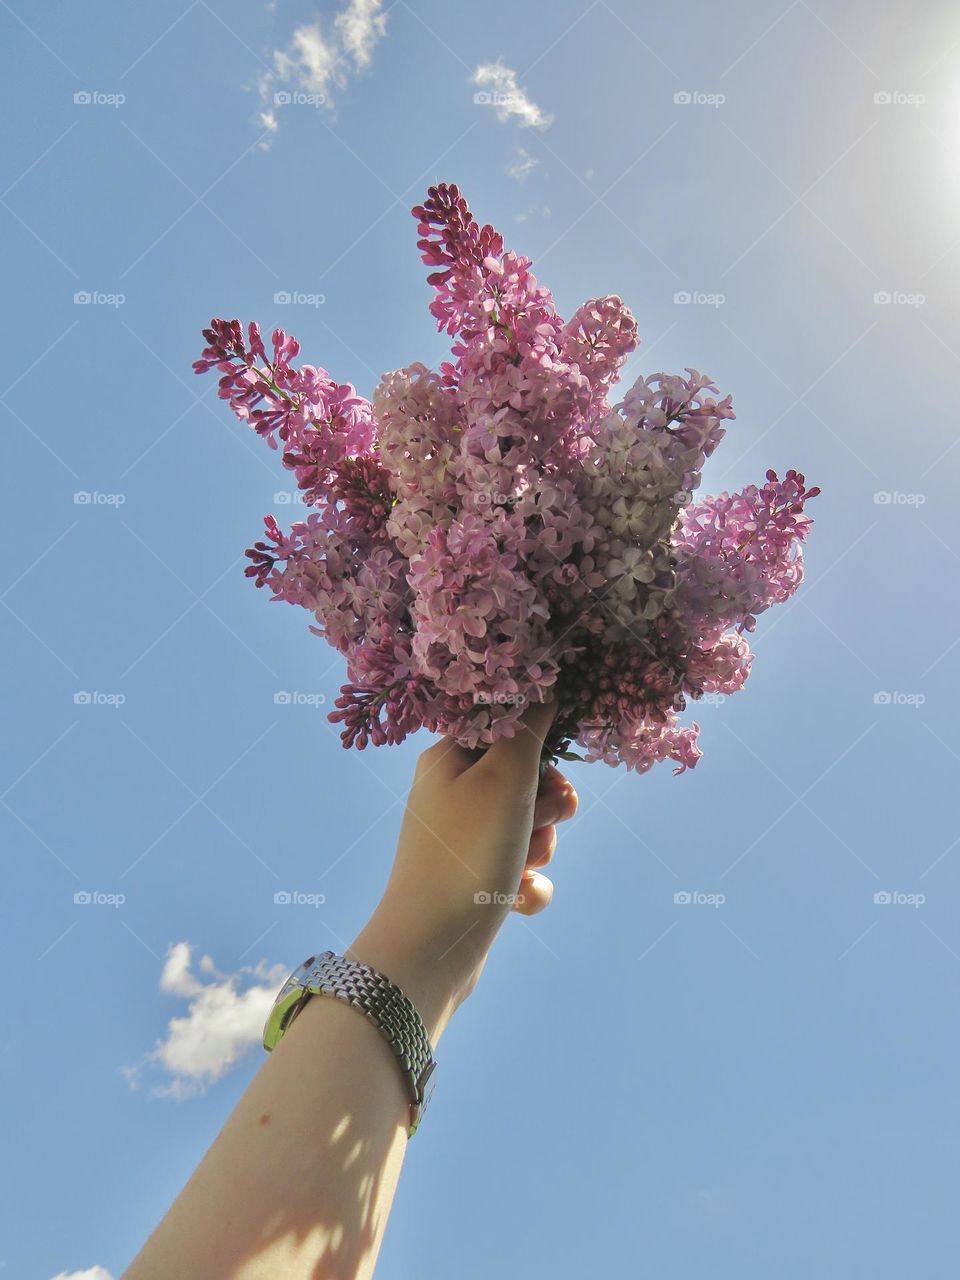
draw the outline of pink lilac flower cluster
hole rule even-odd
[[[698,762],[698,726],[678,722],[688,700],[741,688],[753,659],[745,637],[760,612],[792,595],[802,580],[801,544],[811,524],[803,505],[817,493],[793,470],[738,493],[693,500],[705,464],[734,416],[730,399],[695,369],[640,378],[618,403],[609,403],[622,366],[639,341],[635,319],[617,296],[589,300],[565,323],[526,259],[506,249],[494,228],[478,225],[456,185],[438,185],[414,211],[435,297],[429,310],[453,340],[451,358],[435,372],[418,363],[384,375],[370,402],[320,368],[296,364],[298,342],[277,329],[268,352],[257,325],[214,319],[196,370],[218,369],[221,398],[283,458],[310,509],[286,534],[269,515],[264,538],[248,551],[247,574],[279,600],[302,606],[316,618],[312,629],[345,655],[348,677],[332,715],[346,747],[397,743],[420,727],[451,735],[471,749],[514,735],[525,706],[555,697],[558,709],[545,754],[569,759],[576,743],[588,758],[643,771],[668,758],[682,771]]]

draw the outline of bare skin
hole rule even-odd
[[[254,1077],[202,1162],[126,1273],[125,1280],[366,1280],[373,1272],[408,1142],[409,1100],[394,1055],[370,1021],[337,1000],[314,998]],[[556,824],[574,815],[578,801],[572,786],[554,768],[539,776],[540,749],[554,713],[552,705],[531,707],[516,738],[499,742],[480,757],[443,738],[420,756],[407,804],[393,868],[383,898],[347,954],[380,970],[408,994],[423,1018],[435,1047],[452,1015],[473,990],[491,945],[509,909],[532,915],[549,905],[554,886],[538,869],[550,861],[556,845]]]

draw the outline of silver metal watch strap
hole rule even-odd
[[[309,958],[291,977],[281,990],[264,1031],[263,1045],[271,1051],[312,995],[332,996],[351,1005],[370,1019],[390,1045],[407,1082],[411,1097],[410,1137],[416,1131],[425,1105],[425,1086],[436,1065],[427,1031],[414,1005],[398,986],[372,967],[329,952]]]

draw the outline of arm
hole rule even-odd
[[[190,1180],[125,1275],[125,1280],[354,1280],[371,1277],[405,1154],[409,1101],[396,1060],[375,1026],[340,1000],[312,998],[251,1083]],[[549,904],[553,885],[535,869],[550,860],[556,841],[555,823],[573,815],[577,801],[572,787],[552,768],[539,780],[540,751],[554,708],[531,707],[516,738],[496,743],[480,758],[444,738],[421,755],[405,812],[394,866],[381,902],[347,954],[381,971],[407,994],[422,1016],[434,1047],[453,1013],[473,989],[491,944],[516,894],[514,908],[529,915]]]

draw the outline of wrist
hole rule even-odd
[[[481,971],[492,936],[489,906],[463,919],[448,917],[433,919],[422,911],[412,914],[408,906],[409,896],[392,896],[388,891],[348,951],[349,957],[370,965],[382,973],[408,996],[422,1018],[434,1047],[455,1011],[471,992]]]

